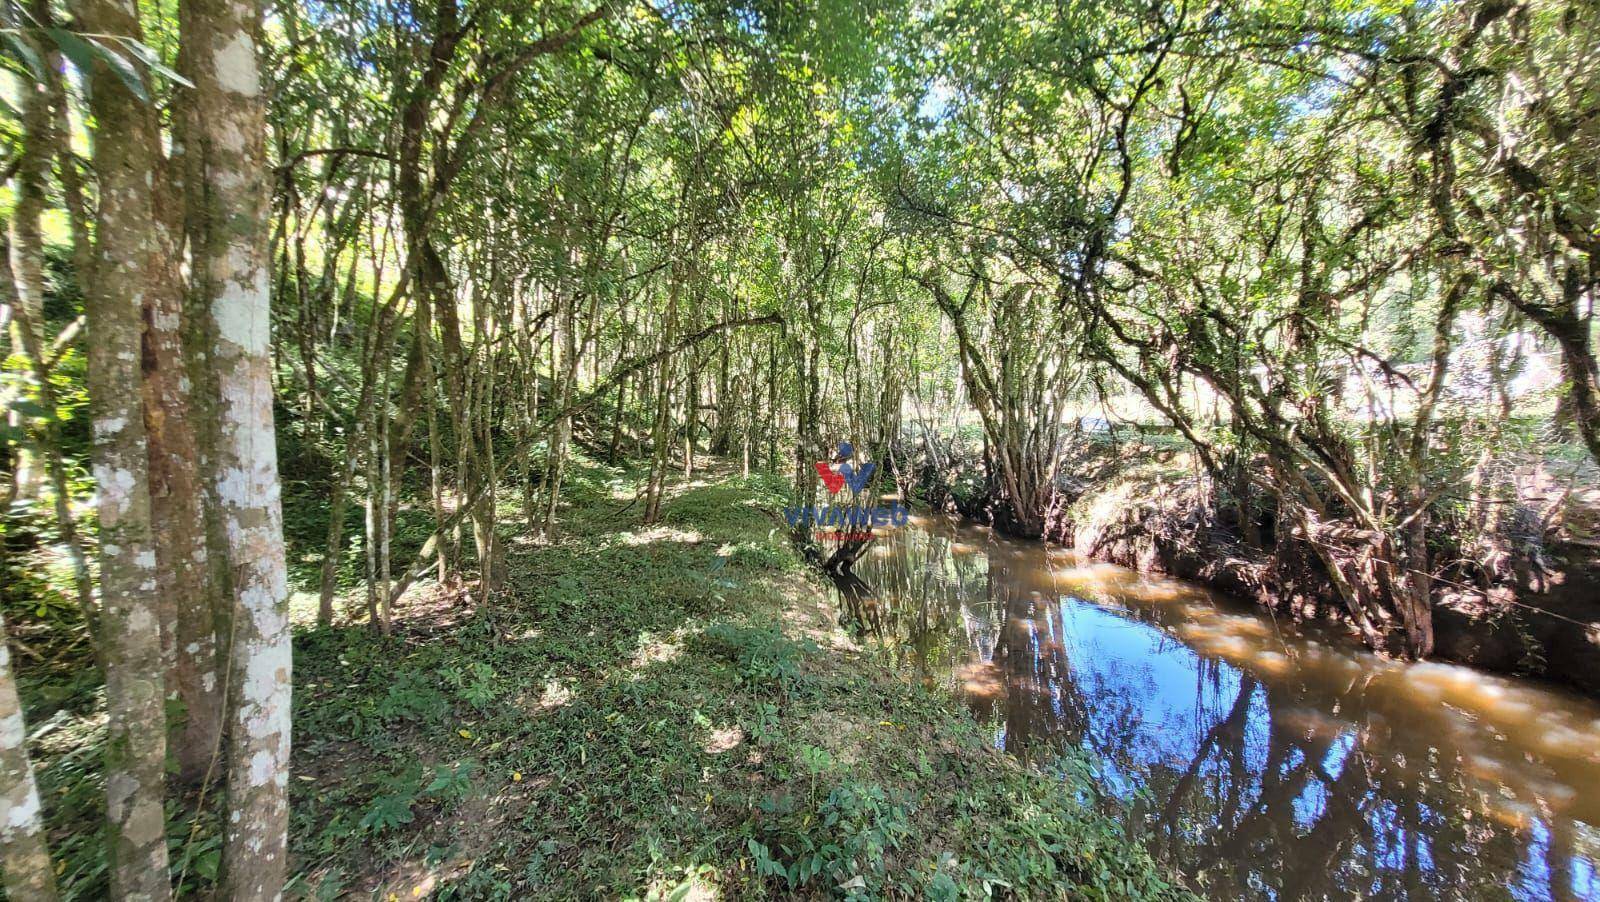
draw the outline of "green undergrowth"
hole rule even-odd
[[[657,525],[642,525],[637,473],[585,463],[572,473],[558,541],[537,544],[507,520],[508,585],[490,604],[421,584],[399,606],[395,635],[381,638],[358,623],[321,629],[303,622],[296,635],[290,899],[722,898],[1123,898],[1176,896],[1182,893],[1092,802],[1084,777],[1024,768],[988,746],[976,722],[949,697],[894,676],[844,639],[820,582],[801,563],[772,513],[783,503],[779,480],[713,473],[675,484]],[[65,707],[39,753],[53,843],[70,898],[98,898],[104,893],[99,766],[103,701]],[[171,804],[172,853],[185,893],[204,895],[216,873],[220,846],[214,797],[198,822]],[[289,551],[311,575],[316,529]]]
[[[950,699],[899,680],[861,656],[838,636],[822,590],[804,569],[768,513],[782,500],[777,481],[710,476],[678,486],[657,526],[643,527],[623,476],[593,467],[575,478],[565,536],[553,546],[511,545],[508,592],[488,607],[416,617],[388,641],[357,627],[305,633],[298,648],[293,843],[298,893],[413,898],[775,897],[792,896],[971,898],[987,896],[1121,898],[1178,894],[1144,854],[1090,806],[1078,779],[1026,770],[986,747],[975,723]]]

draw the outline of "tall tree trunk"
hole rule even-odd
[[[328,406],[329,419],[343,420],[347,427],[343,459],[333,470],[334,479],[319,579],[319,600],[317,622],[319,626],[330,626],[334,617],[334,602],[338,586],[338,572],[344,558],[344,527],[351,489],[360,459],[361,419],[357,416],[339,416]],[[362,347],[363,355],[362,386],[357,411],[370,402],[371,380],[365,352],[371,348],[370,341]],[[323,299],[331,303],[335,320],[341,303],[332,288],[332,274],[324,278],[328,286]],[[351,269],[353,273],[359,261],[353,252]],[[347,284],[345,291],[346,297],[353,289]],[[334,267],[330,264],[330,274]]]
[[[494,387],[499,377],[498,356],[492,349],[494,342],[488,339],[490,332],[486,329],[481,332],[491,349],[488,353],[488,376],[479,395],[478,411],[474,419],[480,432],[476,445],[479,457],[474,466],[484,489],[474,507],[473,518],[480,572],[480,596],[485,602],[504,585],[505,573],[502,551],[495,527],[499,470],[494,451],[493,436]]]
[[[438,410],[438,386],[430,365],[424,376],[428,435],[430,482],[430,491],[436,523],[443,523],[446,517],[445,506],[445,489],[443,467],[443,447]],[[437,555],[437,577],[440,585],[451,585],[455,582],[453,545],[448,536],[439,543]]]
[[[1592,458],[1600,465],[1600,365],[1594,353],[1589,318],[1577,313],[1578,305],[1575,301],[1557,314],[1547,314],[1535,320],[1557,342],[1561,353],[1562,373],[1567,389],[1561,413],[1570,416]]]
[[[343,529],[351,488],[360,458],[359,447],[360,435],[359,427],[348,436],[344,460],[341,465],[331,501],[324,556],[321,567],[319,583],[319,602],[317,620],[319,626],[331,625],[334,615],[334,599],[337,592],[338,570],[344,556]]]
[[[151,289],[155,257],[162,251],[152,226],[157,217],[154,190],[161,140],[153,110],[133,95],[106,63],[98,62],[90,75],[90,110],[97,123],[92,158],[101,194],[96,222],[95,271],[86,279],[87,363],[100,541],[101,623],[104,641],[108,719],[106,754],[108,837],[111,891],[117,898],[157,900],[170,898],[163,800],[166,741],[156,558],[153,545],[146,437],[140,400],[141,296]],[[131,0],[82,0],[74,8],[81,26],[90,31],[141,40],[137,5]]]
[[[476,434],[474,444],[477,454],[473,462],[473,469],[483,487],[473,508],[472,517],[480,574],[480,597],[485,602],[503,585],[504,573],[501,552],[495,529],[499,471],[494,448],[495,388],[501,377],[502,354],[498,351],[499,339],[496,316],[502,309],[497,305],[505,287],[499,278],[499,257],[491,257],[487,293],[476,289],[483,287],[477,282],[471,299],[476,341],[473,357],[482,352],[485,375],[478,390],[474,394],[475,403],[469,411],[469,423]]]
[[[464,430],[464,384],[460,330],[455,303],[444,262],[424,235],[416,240],[414,284],[418,293],[414,349],[419,354],[421,397],[428,410],[430,465],[436,519],[441,523],[444,515],[444,495],[442,465],[442,444],[439,434],[437,408],[438,384],[436,376],[442,374],[445,381],[445,402],[452,415],[452,425],[459,450],[456,463],[456,476],[463,493],[470,474],[466,455],[470,436]],[[459,530],[452,530],[438,543],[439,577],[441,583],[453,582],[459,554]],[[407,228],[426,231],[426,215],[413,203],[407,206]],[[436,359],[430,346],[436,314],[441,338],[441,353]],[[391,457],[405,461],[405,441],[391,449]],[[402,401],[401,417],[409,417],[411,408]],[[410,418],[400,434],[408,438]]]
[[[627,400],[627,381],[623,380],[618,386],[607,452],[607,462],[615,463],[619,455],[623,421]]]
[[[148,446],[151,510],[162,624],[162,652],[167,674],[166,690],[183,712],[168,725],[182,781],[192,784],[205,780],[219,747],[224,704],[223,683],[217,675],[216,598],[211,580],[202,486],[195,432],[191,420],[181,323],[183,305],[177,264],[179,241],[167,230],[168,216],[161,215],[152,229],[161,245],[142,307],[144,330],[142,342],[143,406]],[[167,199],[158,194],[158,206]]]
[[[215,468],[231,583],[231,716],[228,764],[228,811],[223,856],[223,886],[230,900],[276,899],[281,895],[286,863],[287,795],[290,743],[291,652],[286,590],[286,575],[273,418],[268,249],[269,182],[265,154],[265,111],[257,59],[262,11],[254,0],[186,0],[184,44],[193,54],[198,139],[207,206],[204,242],[194,248],[197,289],[205,300],[213,342],[210,357],[217,387]]]
[[[695,355],[691,353],[686,363],[686,384],[684,390],[684,402],[683,473],[685,480],[693,479],[695,470],[695,454],[697,435],[699,429],[698,410],[700,399],[700,375],[699,368]]]
[[[768,337],[767,394],[767,419],[766,430],[768,471],[778,473],[780,465],[778,445],[778,434],[777,403],[779,384],[777,337]]]
[[[47,44],[39,47],[44,68],[42,87],[49,107],[50,124],[46,146],[56,163],[63,205],[69,224],[72,242],[72,258],[75,279],[81,287],[94,266],[89,225],[90,215],[77,158],[71,147],[72,126],[63,76],[64,63],[60,53]],[[32,0],[30,14],[40,27],[57,27],[51,0]]]
[[[72,564],[75,590],[78,604],[97,654],[101,654],[98,621],[93,592],[93,581],[70,501],[70,492],[60,440],[60,425],[54,414],[58,402],[50,376],[50,369],[41,340],[41,331],[26,308],[15,302],[16,290],[7,250],[0,247],[0,307],[11,306],[17,321],[16,337],[21,340],[23,351],[38,387],[41,406],[50,413],[35,440],[51,481],[56,526]],[[8,242],[6,235],[0,232],[0,242]]]
[[[670,268],[668,300],[662,328],[655,394],[656,413],[652,428],[652,458],[645,499],[644,523],[653,524],[659,517],[670,451],[670,424],[673,364],[668,352],[676,333],[681,275],[680,267],[675,263]]]
[[[28,344],[21,331],[30,328],[35,330],[30,339],[38,342],[42,337],[44,280],[41,217],[46,208],[53,144],[53,125],[46,84],[22,77],[19,81],[19,102],[23,135],[17,162],[17,181],[15,205],[10,223],[10,265],[14,274],[17,314],[11,324],[13,349],[20,349]],[[18,450],[13,486],[20,498],[36,498],[44,484],[44,473],[34,449],[23,447]],[[38,54],[37,42],[24,38]]]
[[[58,897],[41,815],[41,805],[33,770],[26,746],[27,730],[10,663],[8,637],[3,618],[0,616],[0,805],[7,815],[0,821],[0,872],[7,897],[15,902],[46,902]]]

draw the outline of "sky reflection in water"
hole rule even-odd
[[[1105,792],[1133,803],[1133,828],[1216,898],[1456,898],[1600,899],[1600,705],[1558,690],[1439,663],[1408,665],[1377,658],[1324,629],[1294,626],[1182,582],[1154,578],[939,518],[921,517],[874,548],[839,589],[847,625],[894,664],[961,693],[993,729],[996,746],[1037,761],[1072,747],[1086,752]]]

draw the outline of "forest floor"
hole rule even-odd
[[[675,485],[659,525],[641,526],[636,474],[587,464],[570,480],[560,540],[537,544],[508,531],[509,584],[489,605],[429,584],[416,588],[401,604],[394,636],[380,638],[361,625],[315,628],[310,594],[297,592],[290,898],[738,898],[790,896],[973,898],[1005,889],[1028,898],[1178,896],[1183,892],[1097,805],[1092,783],[1082,768],[1027,769],[994,750],[968,712],[951,698],[892,675],[850,644],[819,578],[805,568],[770,514],[782,503],[777,481],[713,473]],[[96,837],[101,789],[92,782],[104,717],[87,704],[64,707],[38,751],[52,833],[70,896],[94,899],[105,880]],[[184,891],[205,892],[216,869],[215,817],[195,821],[174,810],[172,848]],[[308,578],[315,555],[297,556],[293,526],[309,517],[290,496],[291,560]]]
[[[987,746],[970,716],[950,699],[901,681],[860,655],[841,631],[826,592],[800,561],[770,515],[782,501],[776,481],[713,472],[675,486],[658,525],[642,527],[629,474],[590,466],[570,482],[563,537],[554,544],[511,543],[507,591],[484,609],[412,601],[398,635],[384,641],[360,627],[307,633],[298,647],[293,845],[303,889],[318,896],[352,890],[377,896],[742,898],[766,894],[964,897],[1007,885],[1029,896],[1059,896],[1081,883],[1115,897],[1163,894],[1170,884],[1106,817],[1088,807],[1093,790],[1073,777],[1027,771]]]

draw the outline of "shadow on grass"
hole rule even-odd
[[[748,502],[754,495],[747,484],[693,487],[667,503],[661,525],[643,528],[609,480],[578,479],[570,492],[565,539],[552,546],[510,549],[506,593],[449,628],[401,613],[398,634],[385,640],[360,627],[307,631],[297,639],[294,850],[307,892],[329,895],[356,889],[410,894],[418,886],[478,896],[533,889],[558,895],[622,892],[649,876],[654,861],[700,850],[736,858],[706,808],[707,775],[738,750],[727,742],[754,703],[729,659],[704,652],[704,627],[737,616],[775,589],[768,577],[793,577],[797,562],[748,550],[766,545],[770,521]],[[460,795],[437,774],[470,774]]]
[[[354,892],[384,898],[742,897],[787,893],[948,897],[1003,885],[1054,893],[1062,882],[1115,883],[1119,895],[1160,894],[1169,887],[1114,827],[1049,781],[986,751],[973,723],[946,699],[897,681],[868,663],[798,636],[791,607],[817,607],[821,597],[761,506],[778,500],[772,481],[724,480],[684,486],[666,506],[661,524],[643,527],[610,487],[575,494],[568,536],[558,544],[513,552],[506,594],[449,629],[430,632],[419,623],[387,640],[356,629],[307,633],[298,646],[293,845],[300,892],[324,898]]]
[[[396,634],[381,638],[360,625],[296,630],[290,898],[742,898],[772,895],[924,895],[941,898],[1009,886],[1024,895],[1049,895],[1082,881],[1119,897],[1162,894],[1169,888],[1142,853],[1053,779],[1030,773],[986,749],[976,726],[951,700],[897,680],[846,647],[821,593],[765,510],[781,504],[780,483],[770,478],[732,479],[718,473],[674,489],[659,524],[641,525],[633,473],[583,466],[565,493],[564,537],[554,544],[508,543],[508,586],[492,602],[475,608],[421,586],[398,607]],[[55,847],[70,898],[103,898],[103,704],[85,703],[40,741],[41,778]],[[169,812],[173,859],[187,895],[208,892],[218,864],[220,799],[215,794],[198,824],[175,801]]]

